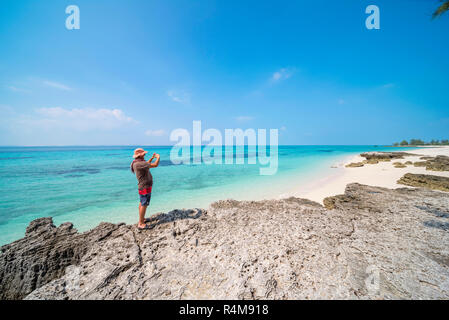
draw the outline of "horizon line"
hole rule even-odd
[[[129,145],[0,145],[0,148],[22,147],[26,148],[39,147],[136,147],[140,146],[149,147],[175,147],[173,146],[186,147],[188,146],[193,147],[197,145],[157,145],[135,144],[131,144]],[[391,144],[280,144],[277,146],[380,146],[378,147],[384,146],[389,147],[395,145]],[[216,147],[218,146],[203,144],[199,146],[205,146]],[[252,145],[244,144],[244,146],[259,146],[257,145]],[[399,147],[407,147],[411,145],[405,146],[396,146]],[[222,147],[226,147],[226,145],[222,145]],[[268,143],[266,146],[270,146]],[[236,146],[235,144],[231,146]]]

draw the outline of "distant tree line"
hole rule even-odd
[[[429,142],[424,142],[423,140],[419,139],[412,139],[409,141],[404,140],[399,143],[397,142],[393,143],[394,146],[408,146],[427,145],[449,145],[449,140],[445,139],[446,140],[432,140]]]

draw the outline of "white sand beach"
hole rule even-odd
[[[449,146],[441,147],[424,147],[420,149],[410,150],[409,153],[417,154],[420,156],[411,156],[389,162],[380,162],[377,164],[367,164],[362,167],[350,168],[346,168],[345,165],[354,162],[360,162],[366,159],[358,155],[350,158],[334,165],[335,173],[330,175],[323,179],[314,181],[309,184],[301,186],[289,193],[281,196],[282,198],[292,196],[308,199],[321,203],[326,197],[344,193],[346,185],[350,183],[358,183],[373,186],[392,188],[407,187],[396,183],[405,173],[424,174],[435,175],[449,177],[449,172],[427,171],[425,167],[416,167],[409,165],[405,168],[394,168],[393,162],[400,162],[404,163],[408,161],[414,162],[419,161],[421,156],[433,156],[442,155],[449,156]],[[395,151],[393,147],[391,151]]]

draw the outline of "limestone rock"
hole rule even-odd
[[[364,160],[363,163],[368,164],[378,164],[379,162],[379,160],[375,159],[371,159],[367,160]]]
[[[358,167],[363,167],[364,165],[364,163],[362,162],[358,162],[354,163],[351,163],[346,165],[345,167],[351,168]]]
[[[344,194],[327,200],[329,210],[312,201],[295,198],[259,201],[241,201],[229,200],[216,202],[207,210],[179,210],[154,216],[152,230],[138,231],[134,225],[101,225],[88,232],[79,234],[67,224],[57,228],[48,223],[32,223],[29,229],[34,230],[23,239],[1,248],[0,267],[0,279],[1,291],[4,298],[21,297],[35,287],[25,299],[338,299],[449,299],[449,194],[425,189],[402,188],[393,190],[350,183]],[[43,263],[59,267],[58,272],[53,271],[52,276],[37,282],[34,286],[28,285],[41,274],[32,261]],[[48,254],[64,248],[72,248],[76,253],[68,259],[62,254]]]
[[[410,186],[419,187],[423,187],[434,190],[446,191],[449,192],[449,178],[445,177],[432,175],[416,174],[407,173],[399,179],[397,183]]]
[[[427,160],[426,170],[435,171],[449,171],[449,157],[440,155],[438,156],[437,156],[433,159]]]
[[[427,163],[428,162],[422,161],[420,162],[414,162],[414,166],[417,167],[426,167]]]
[[[395,168],[405,168],[408,167],[404,164],[400,162],[394,162],[393,165]]]
[[[355,200],[354,198],[350,196],[345,194],[346,195],[339,195],[335,196],[327,197],[324,199],[323,200],[323,205],[329,210],[335,209],[343,203],[347,203],[351,202]]]
[[[433,171],[449,171],[449,157],[441,155],[434,157],[423,157],[419,158],[427,161],[421,161],[413,163],[415,167],[426,167],[426,170]]]
[[[415,154],[404,152],[365,152],[367,153],[363,153],[360,155],[368,160],[389,161],[393,159],[402,159],[406,156],[412,156]]]
[[[92,244],[99,242],[118,226],[104,222],[91,231],[80,235],[71,223],[65,223],[56,228],[53,224],[52,218],[41,218],[31,222],[26,231],[25,237],[0,248],[0,299],[20,299],[34,290],[54,279],[64,275],[64,269],[68,266],[79,263],[81,258]]]

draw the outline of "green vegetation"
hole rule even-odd
[[[419,139],[410,139],[410,141],[403,140],[403,141],[399,143],[397,142],[393,143],[393,146],[408,146],[427,145],[449,145],[449,140],[445,139],[446,140],[435,140],[433,139],[429,142],[424,142],[423,140]]]
[[[409,143],[409,145],[423,145],[426,143],[420,139],[411,139]]]
[[[441,15],[445,12],[449,10],[449,1],[441,1],[443,2],[437,9],[434,13],[433,12],[432,18],[435,18]]]

